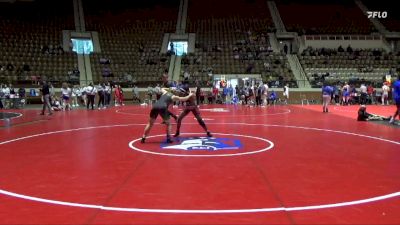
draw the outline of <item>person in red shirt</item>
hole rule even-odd
[[[124,102],[124,97],[122,88],[119,84],[118,87],[120,100],[120,104],[123,105],[124,105],[123,100]]]
[[[121,104],[121,93],[119,89],[119,85],[115,85],[114,93],[115,105],[116,106],[122,105]]]
[[[213,91],[212,89],[214,100],[214,104],[215,102],[218,98],[219,93],[219,89],[217,87],[213,87]]]
[[[369,100],[370,98],[370,103],[373,104],[374,104],[374,98],[373,93],[374,95],[374,89],[372,85],[373,84],[369,84],[367,88],[367,93]]]

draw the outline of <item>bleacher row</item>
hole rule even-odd
[[[119,27],[110,32],[99,32],[100,42],[102,49],[102,53],[95,53],[91,55],[92,71],[95,83],[107,78],[107,74],[103,73],[104,68],[109,68],[113,75],[110,79],[125,82],[131,82],[135,81],[142,86],[150,82],[155,82],[160,81],[160,76],[169,66],[170,56],[159,54],[164,33],[169,31],[175,25],[171,22],[168,27],[161,24],[154,23],[152,27],[145,29],[135,29],[123,27]],[[111,62],[106,65],[100,63],[100,59],[106,59]]]
[[[140,86],[146,87],[150,83],[158,83],[161,81],[160,77],[169,66],[170,56],[164,54],[160,54],[164,33],[174,33],[176,28],[176,20],[178,13],[179,1],[159,2],[165,4],[163,8],[150,1],[123,1],[119,2],[102,0],[98,3],[94,2],[96,6],[90,9],[85,15],[87,29],[94,30],[99,33],[100,44],[102,52],[90,54],[93,78],[94,82],[96,83],[106,80],[112,80],[120,83],[124,85],[131,85],[135,83]],[[100,59],[105,59],[109,60],[110,64],[104,64],[100,63]],[[111,77],[107,71],[111,71]]]
[[[62,35],[61,30],[74,30],[74,25],[73,14],[67,12],[72,11],[72,5],[65,4],[61,1],[56,3],[47,3],[60,11],[53,11],[43,10],[43,2],[39,1],[36,3],[0,3],[0,83],[29,84],[39,78],[46,79],[60,83],[69,80],[68,72],[73,70],[77,63],[76,54],[63,51],[61,45]]]
[[[342,81],[357,80],[370,83],[378,83],[382,82],[384,75],[396,72],[399,68],[400,60],[400,56],[391,53],[387,53],[382,49],[366,50],[349,48],[348,50],[343,49],[339,51],[336,49],[315,49],[307,48],[299,55],[300,61],[309,79],[314,86],[320,86],[321,79],[332,83],[336,83]]]
[[[233,17],[229,19],[200,19],[192,23],[189,16],[188,26],[196,35],[196,46],[194,54],[186,56],[182,61],[182,75],[187,72],[195,74],[195,79],[204,82],[209,80],[209,74],[230,74],[228,73],[242,74],[251,73],[262,74],[263,79],[266,80],[272,75],[271,79],[276,79],[279,75],[283,76],[285,80],[291,80],[293,77],[289,70],[286,57],[280,54],[273,53],[269,40],[268,33],[268,28],[271,28],[271,21],[263,19]],[[264,63],[268,63],[271,70],[265,68]]]
[[[287,57],[280,53],[271,53],[267,34],[275,30],[266,2],[261,0],[232,0],[228,11],[224,3],[210,0],[198,1],[192,0],[189,4],[186,32],[196,33],[196,46],[194,54],[186,56],[182,64],[182,76],[187,71],[200,81],[208,81],[210,70],[213,74],[246,73],[262,74],[263,80],[273,80],[279,78],[292,81],[294,77],[288,65]],[[96,5],[84,4],[85,12],[86,30],[98,31],[102,52],[90,55],[94,81],[113,80],[130,83],[135,82],[141,86],[146,86],[150,83],[159,82],[162,74],[169,66],[170,56],[159,54],[164,33],[175,33],[179,2],[175,1],[172,5],[160,7],[155,3],[150,7],[136,8],[138,3],[133,3],[127,8],[107,5],[107,0],[103,0]],[[72,0],[60,0],[57,4],[64,8],[61,14],[45,12],[38,6],[34,7],[34,13],[29,11],[37,2],[27,2],[15,4],[0,3],[0,83],[6,82],[17,84],[33,77],[42,77],[59,83],[69,80],[68,73],[77,66],[77,54],[62,51],[62,30],[74,30]],[[353,2],[343,6],[330,0],[323,3],[317,1],[309,5],[288,3],[282,0],[275,1],[288,31],[310,34],[368,34],[376,31],[373,26]],[[374,81],[378,81],[384,73],[397,65],[399,61],[398,56],[383,56],[378,59],[364,52],[356,59],[349,59],[350,55],[342,54],[331,56],[317,56],[299,55],[300,62],[313,82],[313,74],[322,74],[328,72],[336,75],[326,79],[348,79],[350,74]],[[368,65],[373,67],[373,72],[358,72],[359,68]],[[33,13],[26,17],[18,16],[21,4],[25,14]],[[102,60],[109,60],[109,63],[101,63]],[[45,15],[42,20],[38,15]]]
[[[329,0],[325,1],[301,1],[297,2],[293,1],[288,2],[284,1],[280,1],[277,5],[283,21],[288,31],[297,32],[301,34],[369,34],[376,31],[372,23],[368,20],[366,16],[357,6],[354,1],[336,1]]]
[[[194,54],[184,57],[181,68],[182,78],[185,73],[189,73],[193,76],[195,80],[204,83],[210,80],[210,74],[244,74],[249,73],[262,74],[263,79],[267,80],[271,75],[271,79],[276,79],[278,75],[283,75],[286,81],[292,79],[294,75],[289,72],[286,63],[286,58],[279,54],[273,54],[269,41],[268,33],[275,31],[272,19],[270,15],[266,1],[256,0],[251,1],[241,0],[234,0],[229,3],[229,10],[226,10],[226,3],[209,0],[203,1],[189,1],[187,25],[187,32],[196,33],[196,46]],[[264,63],[270,63],[271,70],[265,70]],[[273,63],[279,59],[279,65]]]

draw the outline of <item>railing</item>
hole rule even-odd
[[[377,35],[304,35],[303,38],[305,40],[381,40],[383,39],[382,35],[381,35],[375,34]]]
[[[301,78],[302,79],[307,80],[307,78],[303,68],[301,64],[296,55],[295,56],[294,54],[293,59],[295,63],[296,69],[300,72]]]
[[[296,81],[299,88],[302,87],[308,87],[309,86],[309,82],[306,78],[305,80],[298,80]]]
[[[297,80],[298,78],[297,86],[300,87],[309,87],[309,85],[307,82],[307,77],[301,64],[298,59],[296,55],[287,55],[288,59],[288,60],[292,61],[293,65],[296,68],[291,68],[298,72],[298,75]],[[294,70],[293,72],[295,72]]]

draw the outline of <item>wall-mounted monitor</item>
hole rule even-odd
[[[168,51],[171,51],[175,53],[175,55],[181,56],[185,54],[187,54],[188,44],[188,42],[186,41],[170,41],[168,45]]]
[[[77,53],[80,54],[91,54],[89,53],[93,52],[93,43],[91,39],[71,38],[71,41],[73,46],[72,50]]]

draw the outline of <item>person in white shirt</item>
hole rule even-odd
[[[9,98],[10,94],[10,89],[6,84],[3,88],[3,93],[5,98]]]
[[[381,97],[382,105],[385,105],[385,101],[387,106],[388,104],[389,106],[388,97],[388,96],[390,89],[386,82],[385,82],[382,87],[382,95]]]
[[[132,91],[133,93],[133,101],[138,101],[140,104],[141,102],[139,94],[139,88],[135,85]]]
[[[360,89],[360,103],[361,105],[365,105],[367,102],[367,95],[368,97],[367,90],[367,86],[366,88],[365,84],[361,84]]]
[[[51,85],[53,84],[49,82],[48,84],[49,84],[50,97],[55,97],[55,90],[53,85]]]
[[[63,104],[63,109],[66,110],[71,110],[70,100],[71,96],[71,90],[68,86],[68,84],[64,82],[62,85],[61,91]]]
[[[98,102],[97,108],[100,110],[100,109],[104,109],[106,108],[105,105],[105,85],[106,84],[102,83],[97,86]]]
[[[6,87],[5,84],[3,88],[3,84],[1,84],[0,87],[0,109],[3,109],[5,106],[5,101],[3,104],[3,102],[5,98],[5,90],[6,92],[5,87]]]
[[[91,107],[91,109],[94,110],[94,104],[95,96],[97,92],[97,90],[93,85],[91,82],[86,88],[86,94],[88,99],[87,104],[87,108],[88,110],[90,105]]]
[[[80,91],[78,87],[76,86],[75,85],[72,89],[72,107],[77,107],[79,106],[78,101],[78,95],[80,95],[79,91],[80,93]]]
[[[255,104],[255,90],[253,82],[252,84],[249,84],[248,89],[248,97],[247,106],[254,106]]]
[[[285,104],[287,104],[289,99],[289,85],[287,84],[285,84],[283,92],[283,95],[285,100]]]
[[[83,101],[85,107],[87,104],[87,100],[86,87],[82,86],[78,89],[80,89],[81,97],[82,101]]]
[[[342,88],[342,105],[347,105],[349,104],[350,94],[350,87],[346,81]]]
[[[267,106],[268,102],[267,100],[268,98],[268,90],[269,88],[267,83],[264,83],[263,94],[262,98],[263,106]]]
[[[105,86],[105,106],[108,107],[110,106],[111,98],[111,96],[112,90],[111,85],[109,81]]]

